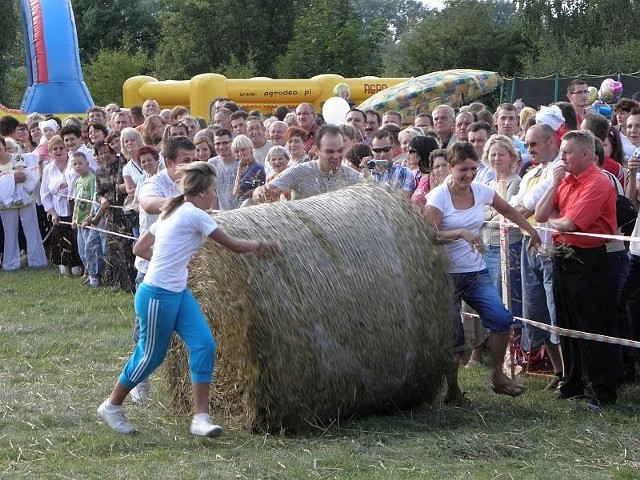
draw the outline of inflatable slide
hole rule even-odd
[[[25,50],[27,69],[27,87],[21,105],[21,110],[26,113],[36,112],[51,113],[84,112],[94,103],[84,82],[80,62],[77,37],[74,18],[70,0],[21,0]]]

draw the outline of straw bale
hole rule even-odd
[[[434,400],[441,387],[452,339],[450,324],[450,289],[443,250],[433,244],[433,232],[405,200],[379,187],[357,186],[304,200],[251,207],[217,214],[216,221],[229,233],[239,237],[278,240],[282,253],[261,259],[254,254],[236,255],[208,240],[190,266],[189,285],[210,323],[218,345],[212,396],[212,412],[234,418],[239,426],[256,430],[296,429],[307,424],[325,424],[335,419],[407,409]],[[184,412],[191,408],[191,394],[185,349],[180,342],[174,341],[166,362],[165,375],[174,406]]]

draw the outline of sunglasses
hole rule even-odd
[[[372,151],[376,153],[386,153],[390,152],[393,148],[392,146],[388,146],[386,147],[372,148]]]
[[[417,150],[413,149],[409,149],[408,152],[409,154],[413,154],[417,153]]]

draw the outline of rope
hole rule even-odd
[[[613,337],[605,335],[591,333],[574,330],[553,326],[528,319],[515,316],[513,318],[532,325],[543,330],[558,334],[560,336],[595,341],[631,347],[640,349],[640,341],[636,341],[627,339]],[[475,317],[479,318],[479,314],[465,313],[466,316]]]
[[[101,203],[96,201],[68,195],[59,193],[56,195],[70,199],[84,202],[98,205]],[[110,205],[109,208],[123,209],[126,207],[122,206],[114,205]]]
[[[94,230],[99,232],[117,236],[135,241],[138,240],[134,237],[130,236],[113,231],[107,230],[92,226],[81,227],[83,228],[87,228],[91,230]],[[72,222],[60,221],[57,223],[67,225],[72,225]]]

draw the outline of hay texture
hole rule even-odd
[[[451,293],[443,250],[433,244],[433,233],[406,200],[378,187],[358,186],[304,200],[251,207],[219,214],[215,219],[226,232],[239,237],[278,240],[282,253],[261,259],[255,254],[237,255],[208,240],[190,267],[189,285],[209,321],[217,342],[216,369],[212,392],[212,412],[236,418],[240,426],[260,431],[293,430],[305,425],[325,425],[333,420],[410,408],[433,400],[440,390],[452,340],[450,324]],[[166,362],[165,375],[176,408],[188,412],[192,402],[185,348],[175,338]]]

